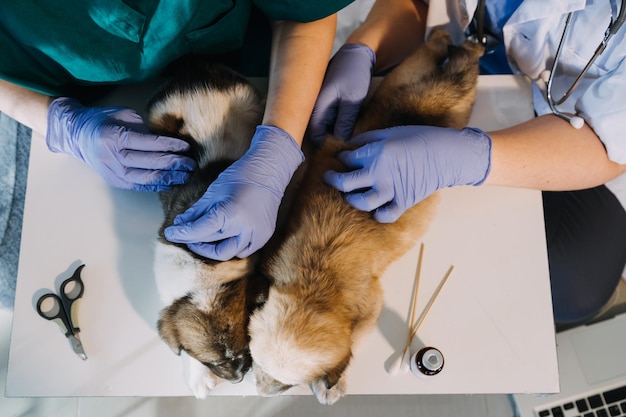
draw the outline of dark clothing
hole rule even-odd
[[[560,324],[579,322],[592,318],[609,300],[621,278],[626,262],[626,213],[617,199],[604,185],[590,189],[564,192],[544,192],[543,196],[548,255],[555,321]]]
[[[310,22],[333,14],[354,0],[80,0],[59,0],[51,1],[21,0],[0,2],[0,48],[4,57],[0,62],[0,78],[18,85],[49,95],[71,95],[79,87],[102,85],[135,83],[157,76],[170,63],[183,56],[193,54],[223,54],[235,51],[244,46],[251,16],[255,8],[271,21],[286,20],[300,22]]]

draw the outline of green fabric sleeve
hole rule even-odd
[[[274,21],[283,20],[302,22],[311,22],[326,17],[335,13],[354,1],[355,0],[253,0],[253,3],[266,14],[269,19]]]

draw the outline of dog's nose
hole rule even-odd
[[[213,368],[212,370],[217,376],[234,384],[242,381],[245,375],[245,373],[235,369]]]
[[[241,374],[238,379],[233,379],[228,382],[232,382],[230,383],[235,384],[242,382],[245,376],[245,374]]]
[[[217,365],[206,364],[217,376],[232,383],[239,383],[244,379],[245,375],[250,369],[252,365],[252,360],[250,355],[244,355],[240,357],[216,366]]]

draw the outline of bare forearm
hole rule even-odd
[[[568,123],[553,115],[546,115],[531,120],[523,124],[507,129],[490,133],[493,140],[491,173],[484,183],[488,184],[558,191],[590,188],[604,183],[626,172],[626,165],[621,165],[609,160],[603,145],[591,128],[586,125],[581,129],[572,129]]]
[[[301,144],[311,113],[323,79],[332,48],[336,26],[336,16],[334,15],[311,23],[277,22],[274,26],[273,45],[268,94],[266,109],[263,120],[263,124],[277,126],[288,132],[297,142]]]
[[[365,22],[351,34],[345,43],[357,43],[366,45],[376,52],[377,57],[375,70],[380,71],[395,65],[400,62],[424,41],[427,6],[422,0],[378,0],[373,6]]]
[[[50,100],[50,97],[18,86],[0,79],[0,111],[6,114],[21,123],[29,127],[42,135],[45,135],[47,126],[47,111]]]

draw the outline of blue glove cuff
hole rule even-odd
[[[73,150],[71,145],[65,141],[71,137],[65,125],[70,114],[76,109],[82,107],[79,101],[75,99],[66,97],[59,97],[52,101],[48,108],[47,119],[46,143],[49,150],[56,153],[61,153],[72,154]]]
[[[258,125],[252,140],[250,148],[248,152],[267,161],[277,161],[274,165],[276,179],[280,181],[281,185],[277,189],[282,188],[282,192],[291,179],[294,173],[304,160],[304,155],[300,147],[290,134],[280,128],[274,126]]]
[[[468,181],[463,185],[473,185],[477,186],[482,185],[490,174],[491,166],[492,138],[485,132],[481,129],[467,127],[461,130],[461,135],[468,139],[466,143],[468,151],[466,155],[471,162],[466,165],[468,171],[467,175]]]

